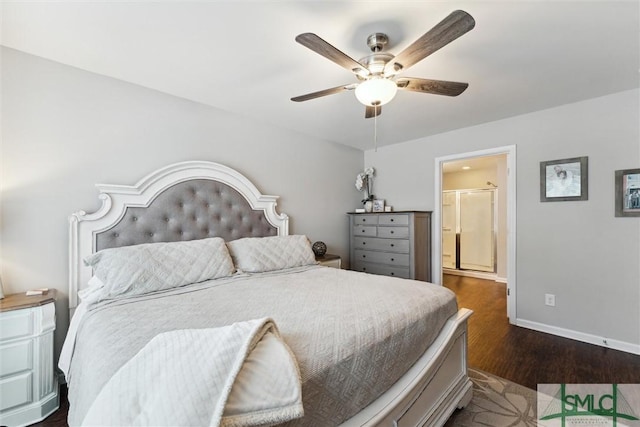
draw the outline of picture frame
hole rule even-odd
[[[540,162],[540,202],[567,201],[583,201],[588,200],[588,156],[579,157]]]
[[[640,168],[635,169],[615,170],[615,217],[640,217]]]
[[[383,199],[377,199],[373,200],[373,212],[384,212],[385,202]]]

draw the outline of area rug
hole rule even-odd
[[[444,427],[490,426],[495,427],[537,427],[536,416],[536,391],[519,385],[507,380],[473,368],[469,368],[468,373],[473,385],[473,397],[470,403],[463,410],[456,410]]]

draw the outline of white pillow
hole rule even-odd
[[[198,240],[143,244],[102,250],[86,258],[85,264],[94,268],[94,275],[104,284],[100,299],[111,298],[122,295],[138,295],[232,275],[235,270],[223,238],[216,237]]]
[[[243,238],[226,243],[237,269],[246,272],[264,272],[312,264],[316,264],[315,256],[312,250],[310,240],[305,235],[292,235],[288,236],[280,236],[249,238]]]

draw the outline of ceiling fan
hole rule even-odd
[[[408,77],[398,77],[398,74],[474,28],[475,20],[466,11],[456,10],[423,35],[397,55],[382,51],[388,40],[387,35],[382,33],[371,34],[367,39],[367,44],[373,53],[357,61],[347,55],[313,33],[302,33],[295,38],[297,42],[332,61],[355,74],[359,82],[340,86],[291,98],[292,101],[300,102],[346,91],[354,90],[358,100],[366,106],[365,119],[381,115],[381,106],[392,100],[398,89],[426,93],[450,96],[458,96],[469,86],[465,83]]]

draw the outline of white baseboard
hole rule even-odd
[[[640,344],[635,344],[594,335],[567,329],[540,323],[521,319],[516,319],[516,325],[526,328],[583,342],[634,354],[640,355]]]
[[[448,274],[460,276],[470,277],[489,280],[496,280],[496,274],[494,273],[476,271],[466,270],[461,270],[447,269],[443,269],[443,274]]]
[[[496,276],[495,281],[499,283],[505,283],[506,285],[507,281],[507,278],[501,277],[497,277]]]

